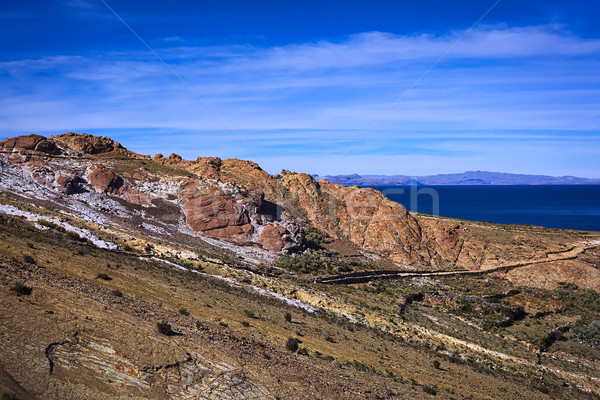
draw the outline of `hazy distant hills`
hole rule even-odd
[[[600,179],[592,179],[569,176],[553,177],[555,176],[538,175],[516,174],[496,172],[478,171],[469,171],[462,173],[440,174],[436,175],[422,176],[390,175],[392,176],[380,175],[366,175],[362,176],[357,174],[329,176],[322,176],[314,175],[315,179],[319,180],[323,179],[328,181],[346,186],[403,186],[411,184],[434,185],[565,185],[600,184]]]

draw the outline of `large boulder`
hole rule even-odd
[[[86,178],[95,191],[99,193],[120,194],[126,189],[125,187],[123,178],[118,175],[114,172],[101,164],[95,163],[89,166],[86,173]]]
[[[184,181],[181,185],[178,198],[186,217],[187,224],[198,233],[208,236],[240,243],[250,241],[254,232],[254,228],[251,223],[250,214],[256,214],[262,197],[260,193],[251,193],[240,187],[211,180],[203,180],[192,178]]]

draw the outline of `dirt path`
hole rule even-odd
[[[344,274],[321,278],[316,278],[314,283],[337,284],[350,284],[365,283],[372,280],[385,279],[393,279],[419,277],[471,275],[478,275],[501,271],[508,271],[515,268],[527,266],[535,264],[564,260],[575,259],[592,245],[580,244],[574,246],[568,250],[562,252],[552,253],[548,253],[546,258],[536,260],[520,261],[514,262],[491,268],[472,271],[471,270],[449,271],[413,271],[409,272],[389,270],[381,271],[366,271],[354,273]]]

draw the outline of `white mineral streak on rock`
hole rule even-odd
[[[67,222],[61,221],[55,218],[45,216],[21,210],[16,207],[9,205],[4,205],[0,204],[0,213],[16,216],[23,217],[32,222],[37,222],[41,220],[46,220],[52,222],[68,231],[72,231],[78,234],[82,237],[89,240],[96,247],[114,251],[118,249],[116,244],[102,240],[97,237],[91,232],[89,230],[76,227]],[[35,225],[40,229],[48,229],[48,228],[38,224]]]
[[[189,269],[167,260],[161,259],[157,257],[152,257],[153,260],[159,261],[172,266],[177,269],[196,273],[200,275],[207,276],[224,281],[233,286],[249,288],[266,297],[272,297],[284,302],[289,305],[302,309],[308,312],[313,313],[317,311],[317,309],[308,304],[285,296],[259,287],[253,285],[243,284],[232,279],[218,275],[215,275]]]

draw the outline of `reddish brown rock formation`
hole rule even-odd
[[[106,137],[102,136],[95,136],[88,134],[79,134],[71,132],[53,136],[50,138],[62,143],[72,150],[86,154],[95,154],[106,153],[118,150],[125,150],[121,144]]]
[[[101,164],[96,163],[89,165],[86,177],[88,181],[95,191],[100,193],[121,194],[125,189],[123,179],[115,173]]]
[[[42,136],[34,134],[20,136],[6,139],[0,142],[0,148],[4,151],[18,152],[21,151],[33,151],[51,154],[60,154],[61,152],[54,142],[49,140]]]
[[[30,171],[33,178],[38,184],[43,185],[58,192],[65,194],[72,194],[78,191],[78,182],[80,179],[77,175],[62,170],[58,170],[42,160],[34,160],[24,163],[25,167]]]
[[[286,227],[280,224],[270,224],[265,226],[259,237],[259,243],[266,249],[274,253],[292,251],[298,249],[303,240],[303,236],[301,234],[297,225],[293,225]]]
[[[221,185],[215,181],[203,181],[196,179],[189,179],[182,183],[179,194],[179,201],[186,216],[187,224],[196,231],[202,234],[213,237],[242,243],[250,240],[254,231],[250,218],[250,213],[256,213],[256,209],[260,206],[260,195],[250,193],[239,187]]]
[[[412,263],[424,258],[421,251],[421,234],[419,225],[400,204],[391,201],[374,189],[345,187],[324,181],[317,182],[308,174],[287,173],[283,173],[283,183],[286,193],[286,199],[315,226],[336,238],[345,237],[357,245],[380,254],[387,255],[399,262]]]

